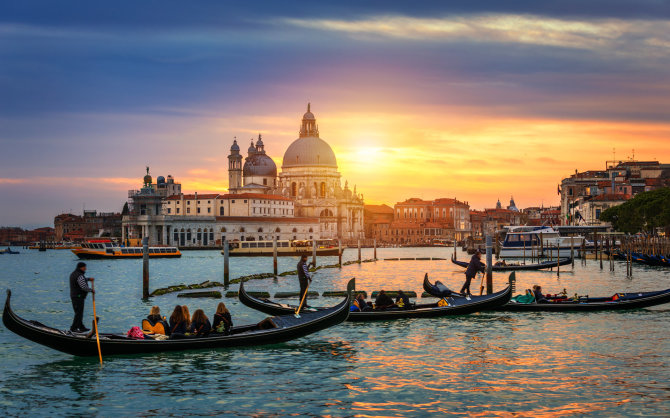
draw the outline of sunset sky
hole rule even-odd
[[[284,151],[296,137],[307,102],[311,102],[323,138],[334,148],[342,177],[363,194],[367,203],[393,203],[412,197],[456,197],[479,209],[494,206],[498,197],[506,205],[512,194],[519,207],[557,204],[556,185],[575,170],[602,169],[616,148],[616,160],[632,158],[670,163],[670,4],[658,1],[567,1],[555,2],[390,2],[181,2],[159,1],[75,2],[0,2],[0,225],[51,226],[55,215],[68,210],[79,214],[83,208],[119,212],[130,189],[139,188],[146,164],[154,176],[172,174],[187,192],[225,192],[227,187],[227,155],[234,136],[245,151],[250,139],[262,132],[267,151],[280,167]]]

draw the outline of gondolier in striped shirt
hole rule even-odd
[[[308,257],[306,254],[302,254],[298,263],[297,268],[298,275],[300,287],[300,301],[302,301],[305,293],[308,287],[308,283],[312,281],[309,272],[309,263],[306,262]],[[305,302],[305,307],[309,306]]]
[[[74,317],[73,322],[70,328],[71,332],[86,332],[90,330],[83,325],[83,315],[85,303],[85,299],[88,293],[95,293],[88,285],[87,281],[94,281],[94,278],[89,278],[85,277],[86,265],[84,262],[79,262],[76,267],[76,268],[71,274],[69,279],[70,295],[74,312]]]

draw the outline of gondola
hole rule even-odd
[[[545,269],[557,267],[559,265],[563,266],[572,263],[572,257],[566,257],[556,260],[544,261],[539,263],[522,265],[521,264],[515,265],[505,265],[501,266],[493,265],[492,267],[492,271],[512,271],[535,270]],[[467,262],[454,260],[453,255],[451,259],[453,264],[463,267],[467,268],[469,263]]]
[[[490,295],[480,296],[473,296],[470,301],[464,298],[452,297],[445,298],[448,306],[440,306],[436,303],[422,304],[415,304],[407,308],[394,308],[386,310],[374,310],[359,312],[350,312],[347,321],[363,321],[386,320],[405,318],[420,318],[467,314],[480,311],[493,309],[503,305],[511,299],[511,289],[509,285],[506,289]],[[296,306],[284,304],[267,299],[253,297],[246,292],[242,281],[238,294],[240,301],[245,305],[253,309],[272,315],[285,315],[295,311]],[[322,308],[307,308],[305,312],[319,312]]]
[[[0,250],[0,254],[20,254],[20,252],[18,251],[14,251],[9,248],[2,250]]]
[[[516,311],[520,312],[531,311],[549,311],[553,312],[574,311],[620,310],[641,308],[658,305],[670,302],[670,289],[650,292],[622,293],[618,293],[611,297],[583,297],[578,300],[552,301],[545,303],[535,303],[525,304],[512,301],[497,309],[503,311]]]
[[[129,338],[122,334],[100,333],[100,340],[102,356],[111,355],[147,353],[196,349],[207,349],[280,343],[310,334],[340,323],[346,319],[349,313],[349,307],[353,299],[354,279],[348,283],[348,294],[344,301],[333,307],[311,312],[302,313],[297,319],[293,314],[268,318],[260,323],[243,326],[233,327],[230,335],[215,334],[205,337],[197,337],[178,339],[156,340],[151,339],[139,340]],[[77,356],[98,356],[95,336],[88,338],[83,334],[74,333],[49,327],[36,321],[25,320],[14,313],[10,307],[11,291],[7,289],[7,296],[3,316],[3,322],[8,329],[27,339],[65,353]]]

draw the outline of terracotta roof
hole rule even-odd
[[[380,205],[364,205],[364,210],[367,211],[374,213],[391,214],[395,213],[394,212],[393,208],[390,207],[384,204]]]
[[[242,193],[238,194],[226,194],[217,196],[220,199],[227,199],[244,198],[273,200],[292,201],[292,199],[279,195],[264,194],[256,193]]]
[[[596,201],[625,201],[630,199],[632,195],[626,194],[605,194],[601,195],[598,195],[591,200]]]
[[[195,194],[184,194],[180,195],[173,195],[166,198],[166,200],[181,200],[183,196],[184,201],[185,200],[195,200]],[[218,194],[198,194],[197,198],[198,200],[209,199],[215,199],[221,195]]]
[[[320,218],[309,218],[301,217],[303,218],[291,217],[262,217],[240,216],[217,216],[216,219],[217,222],[223,222],[227,221],[234,222],[240,221],[253,222],[262,222],[283,224],[302,223],[318,223]]]

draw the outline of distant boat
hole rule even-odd
[[[84,244],[78,249],[74,249],[71,251],[81,259],[118,259],[143,258],[143,247],[122,247],[109,242],[89,242]],[[149,258],[176,258],[181,257],[181,253],[177,247],[149,247]]]
[[[233,257],[268,256],[273,256],[273,241],[237,241],[229,243],[229,256]],[[277,256],[299,256],[303,254],[312,255],[313,251],[313,240],[277,240]],[[339,254],[339,248],[337,240],[327,239],[322,240],[316,240],[316,252],[318,256],[335,256]]]
[[[9,247],[3,250],[0,250],[0,254],[18,254],[21,252],[11,250]]]
[[[508,228],[505,238],[500,249],[499,257],[503,258],[508,257],[531,257],[531,255],[540,256],[548,256],[549,252],[553,252],[555,257],[560,247],[560,252],[567,255],[572,249],[579,250],[584,239],[582,236],[561,237],[559,232],[548,226],[513,226]],[[593,242],[586,240],[586,248],[593,248]],[[544,255],[538,253],[543,251]]]

